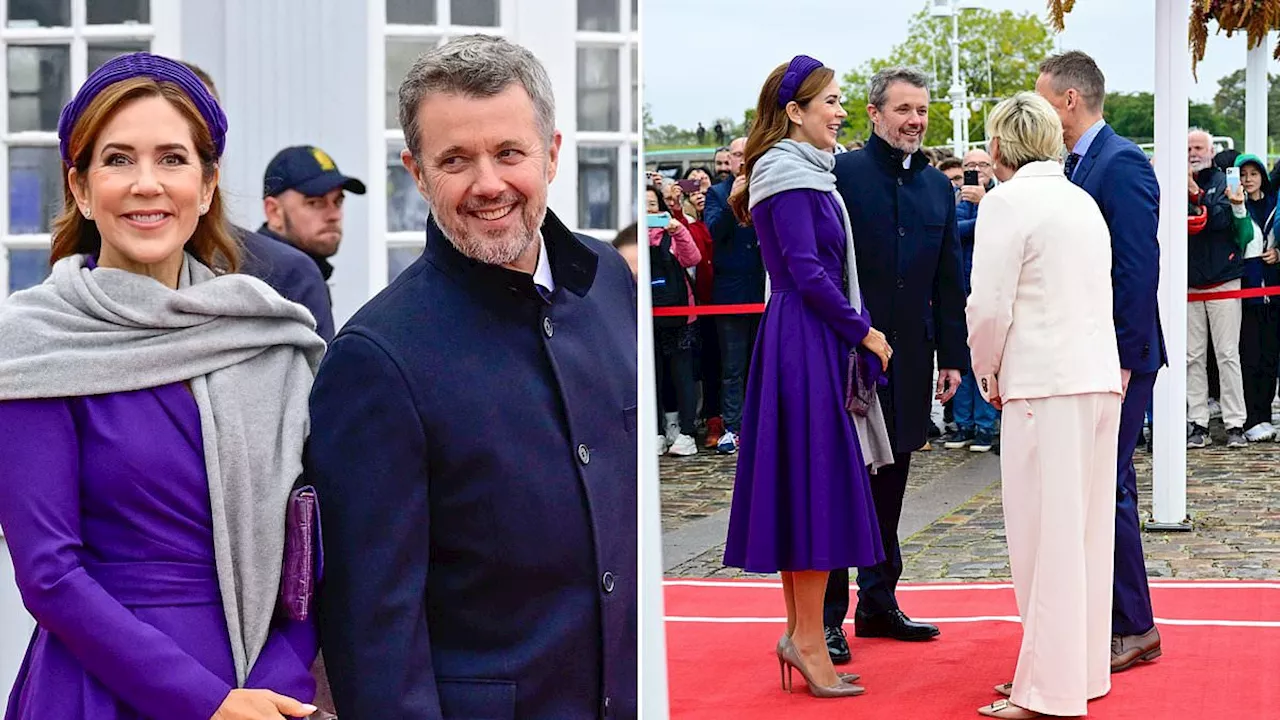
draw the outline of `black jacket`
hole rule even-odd
[[[1195,182],[1203,192],[1201,203],[1209,216],[1201,233],[1188,237],[1188,286],[1192,288],[1212,287],[1242,277],[1243,267],[1240,249],[1235,240],[1233,215],[1230,201],[1226,194],[1226,177],[1223,172],[1212,166],[1195,174]]]

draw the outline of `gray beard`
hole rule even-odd
[[[1212,159],[1207,160],[1197,161],[1190,163],[1190,166],[1193,171],[1198,173],[1208,168],[1212,165]]]
[[[442,233],[458,252],[471,259],[485,264],[501,266],[510,265],[523,254],[538,237],[538,230],[544,221],[546,210],[545,206],[531,229],[526,223],[515,236],[503,238],[501,242],[496,242],[492,239],[466,232],[456,233],[436,218],[438,226]],[[522,221],[526,219],[522,208],[521,213]]]
[[[923,146],[923,134],[918,141],[911,143],[905,143],[900,139],[895,141],[885,136],[879,127],[875,127],[875,132],[882,140],[892,147],[901,151],[908,155],[914,154]]]

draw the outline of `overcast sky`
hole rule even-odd
[[[884,57],[905,38],[910,17],[926,6],[925,0],[644,0],[642,54],[644,69],[644,102],[650,105],[655,123],[691,128],[701,121],[709,128],[713,117],[741,118],[743,110],[755,104],[761,83],[774,67],[799,53],[812,55],[842,74],[871,58]],[[1075,9],[1066,18],[1066,29],[1059,38],[1061,49],[1078,49],[1092,54],[1106,75],[1108,91],[1154,91],[1154,2],[1166,0],[1077,0]],[[1246,38],[1211,35],[1204,60],[1198,70],[1201,81],[1191,87],[1191,99],[1210,102],[1217,89],[1217,79],[1246,65]],[[996,11],[1033,12],[1047,19],[1045,0],[981,0],[982,7]],[[1278,72],[1280,63],[1270,61],[1270,73]]]

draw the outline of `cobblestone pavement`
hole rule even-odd
[[[1202,450],[1188,450],[1187,503],[1195,528],[1190,532],[1143,534],[1148,573],[1151,577],[1203,578],[1280,579],[1280,443],[1262,443],[1239,450],[1226,450],[1220,424],[1214,424],[1215,445]],[[948,581],[1006,579],[1010,576],[1003,528],[999,479],[993,476],[991,484],[954,510],[903,542],[904,581]],[[664,533],[730,506],[735,458],[703,453],[691,458],[661,458]],[[973,452],[937,450],[915,453],[909,485],[917,488],[978,457]],[[688,577],[746,577],[751,575],[722,565],[723,544],[718,544],[667,574]],[[1140,448],[1135,459],[1139,478],[1140,510],[1144,519],[1149,518],[1151,498],[1151,457]]]

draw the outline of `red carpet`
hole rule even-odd
[[[855,658],[841,670],[860,673],[867,693],[857,698],[821,700],[809,696],[797,672],[794,695],[781,690],[774,646],[786,624],[779,583],[766,581],[668,581],[665,589],[671,718],[797,719],[814,718],[901,718],[917,720],[980,718],[975,709],[999,698],[989,688],[1011,679],[1021,635],[1011,586],[1004,584],[902,585],[898,601],[911,618],[940,624],[942,637],[924,644],[854,638],[852,622],[846,626]],[[1218,581],[1214,582],[1153,582],[1153,599],[1165,653],[1162,658],[1114,676],[1111,694],[1090,704],[1088,717],[1103,720],[1149,720],[1215,718],[1280,718],[1280,583]]]

